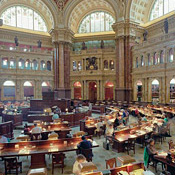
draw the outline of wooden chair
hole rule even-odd
[[[62,169],[62,173],[63,175],[64,163],[64,159],[66,158],[65,154],[61,153],[55,153],[53,154],[52,155],[52,174],[54,174],[54,167],[55,165],[59,165]]]
[[[22,173],[22,162],[18,162],[16,157],[9,157],[7,158],[6,156],[4,159],[3,157],[5,169],[5,175],[7,175],[9,172],[11,175],[11,170],[15,170],[15,174],[18,175],[18,170],[20,167],[20,173]]]
[[[79,131],[75,133],[72,135],[75,137],[80,137],[85,135],[87,134],[83,131]]]
[[[172,149],[174,149],[175,147],[175,143],[174,145],[173,140],[171,140],[168,142],[169,146],[169,150]]]
[[[116,158],[112,158],[112,159],[105,160],[106,162],[106,168],[107,170],[109,166],[109,170],[110,169],[117,167]]]
[[[32,133],[31,135],[31,139],[34,140],[40,140],[41,136],[41,134],[39,133]]]
[[[124,150],[127,151],[127,152],[129,156],[129,151],[133,150],[135,155],[135,145],[136,139],[134,138],[129,138],[128,141],[125,142],[124,146]]]
[[[87,161],[89,162],[92,161],[93,153],[92,154],[92,149],[85,149],[81,148],[81,154],[85,156]]]

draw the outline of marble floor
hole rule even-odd
[[[126,153],[116,153],[118,152],[111,150],[113,149],[107,150],[106,151],[103,147],[104,136],[103,138],[103,135],[100,139],[95,137],[94,136],[94,140],[99,144],[99,147],[93,149],[94,156],[93,159],[93,163],[98,166],[98,170],[104,170],[105,168],[105,160],[123,155],[126,155]],[[66,165],[64,169],[64,175],[71,175],[72,173],[72,167],[76,157],[76,153],[74,152],[70,152],[66,153],[65,165]],[[163,142],[163,144],[158,143],[156,144],[156,148],[159,150],[168,150],[168,141],[171,139],[175,142],[175,119],[171,119],[171,133],[172,137],[170,138],[167,138],[166,141]],[[144,147],[143,149],[140,145],[136,145],[136,152],[135,156],[132,152],[132,150],[130,155],[134,157],[135,158],[137,162],[143,162],[143,155]],[[29,169],[30,163],[30,156],[27,160],[27,157],[21,157],[20,156],[19,161],[22,161],[23,167],[23,173],[20,175],[25,175]],[[51,159],[47,154],[46,156],[48,175],[52,174],[51,171]],[[2,161],[0,161],[0,173],[3,173],[4,171],[4,165]],[[158,175],[160,174],[161,166],[158,166],[158,172],[156,173],[154,171],[152,168],[153,167],[149,167],[150,170],[156,174]],[[56,175],[60,175],[62,170],[56,167],[54,173]],[[14,130],[14,133],[15,137],[19,135],[21,131],[22,130]],[[133,123],[136,119],[135,117],[131,116],[130,117],[130,123]],[[79,127],[74,127],[76,128],[72,128],[72,132],[74,133],[74,132],[79,130]],[[94,115],[92,116],[96,116],[98,115]]]

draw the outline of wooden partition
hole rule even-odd
[[[14,135],[13,134],[13,125],[12,121],[7,122],[1,123],[0,124],[0,133],[6,137],[12,139],[13,139]]]
[[[88,112],[80,113],[67,113],[63,114],[65,113],[60,114],[60,118],[65,121],[68,121],[70,126],[76,126],[80,125],[80,120],[86,119],[84,118],[87,116],[91,116],[91,111],[86,111]],[[29,123],[33,123],[34,120],[40,120],[44,122],[52,122],[52,115],[48,115],[36,114],[30,114],[32,115],[28,115],[28,121]]]
[[[4,122],[12,121],[14,129],[17,125],[18,126],[22,125],[23,117],[22,113],[16,114],[7,114],[3,113],[2,116],[3,123]]]

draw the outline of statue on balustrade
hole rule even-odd
[[[19,37],[15,36],[14,41],[15,41],[15,45],[18,46],[19,46],[18,38]]]
[[[146,29],[143,34],[144,41],[148,41],[147,40],[148,31]]]
[[[36,43],[38,43],[38,48],[41,48],[42,42],[40,40]]]
[[[104,42],[105,41],[101,40],[101,49],[104,49]]]
[[[167,34],[169,30],[169,25],[167,17],[164,22],[164,32]]]
[[[87,48],[85,42],[83,42],[82,45],[82,50],[86,50]]]

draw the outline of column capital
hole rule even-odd
[[[140,38],[143,34],[144,30],[144,28],[139,25],[140,24],[132,21],[126,20],[122,20],[124,21],[120,21],[113,24],[112,26],[115,33],[115,36],[116,38],[128,36],[133,37],[140,36]]]
[[[62,29],[53,29],[49,32],[52,38],[52,43],[58,43],[56,42],[60,43],[58,42],[72,43],[72,39],[74,34],[70,29],[64,28]]]

